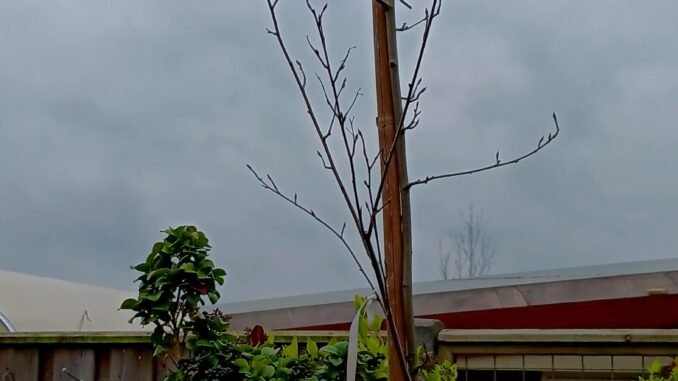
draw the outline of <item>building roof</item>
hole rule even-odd
[[[128,324],[131,314],[127,311],[117,311],[123,299],[135,296],[132,292],[19,273],[0,270],[0,311],[17,331],[119,331],[142,330],[138,324]]]
[[[441,318],[445,314],[568,303],[645,297],[652,288],[670,295],[678,295],[678,258],[558,269],[499,275],[473,279],[432,281],[415,284],[413,288],[415,316]],[[283,329],[313,327],[336,327],[350,321],[353,314],[353,299],[355,295],[368,295],[370,290],[364,288],[343,291],[223,304],[218,306],[223,312],[233,316],[232,324],[235,329],[260,324],[270,329]]]

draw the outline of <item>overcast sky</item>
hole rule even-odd
[[[318,146],[304,109],[277,46],[264,29],[270,24],[264,0],[143,1],[28,1],[0,0],[0,268],[132,290],[130,265],[143,260],[165,226],[194,223],[212,239],[214,260],[229,271],[222,301],[279,296],[363,286],[362,280],[339,243],[318,225],[260,188],[245,167],[246,162],[273,175],[284,189],[298,192],[301,199],[338,226],[346,219],[334,184],[314,154]],[[438,279],[438,242],[449,245],[448,232],[460,225],[459,212],[472,203],[490,219],[487,229],[497,253],[492,273],[512,272],[677,256],[678,176],[678,44],[678,2],[594,1],[473,1],[446,1],[433,33],[424,68],[425,93],[421,125],[407,137],[410,177],[492,163],[497,149],[505,159],[533,148],[540,136],[554,130],[550,114],[557,111],[563,132],[557,141],[537,156],[514,167],[414,188],[414,281]],[[328,10],[327,28],[335,58],[349,45],[357,45],[350,67],[350,88],[361,87],[365,93],[355,113],[358,123],[375,141],[370,3],[363,1],[333,1]],[[311,64],[303,35],[314,32],[300,0],[281,0],[280,20],[293,54]],[[417,34],[407,34],[399,45],[404,77],[409,75]],[[400,21],[415,20],[418,15],[400,7]]]

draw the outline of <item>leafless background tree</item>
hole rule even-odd
[[[394,315],[393,303],[404,303],[411,313],[411,260],[407,253],[411,248],[409,205],[409,192],[415,186],[437,180],[485,171],[516,163],[538,152],[548,145],[558,136],[559,127],[554,113],[555,131],[546,137],[542,136],[534,148],[525,154],[507,161],[500,160],[498,151],[490,164],[469,170],[428,175],[409,182],[404,154],[405,133],[415,129],[420,123],[420,100],[426,89],[422,85],[421,66],[432,26],[440,11],[441,0],[432,0],[423,15],[410,24],[395,25],[395,2],[391,0],[373,0],[372,7],[377,29],[377,16],[381,15],[381,25],[386,31],[388,42],[375,43],[389,46],[391,55],[385,60],[376,59],[375,68],[391,74],[388,96],[377,95],[378,109],[382,109],[384,104],[392,102],[397,108],[390,116],[379,115],[376,123],[381,145],[376,151],[366,143],[366,131],[355,119],[352,113],[355,104],[362,94],[359,88],[352,89],[346,76],[347,67],[353,48],[349,47],[335,60],[326,34],[324,18],[329,5],[316,6],[310,0],[306,1],[307,10],[315,25],[315,37],[307,36],[306,42],[315,59],[316,72],[312,72],[306,65],[293,57],[286,44],[277,14],[278,0],[266,0],[273,25],[267,30],[276,42],[292,75],[319,143],[316,155],[338,188],[350,219],[347,230],[347,222],[333,223],[324,219],[313,209],[303,204],[295,191],[287,192],[268,174],[261,175],[248,164],[249,169],[262,187],[284,200],[319,223],[342,243],[368,284],[378,297],[378,301],[385,312],[391,346],[395,351],[389,353],[389,367],[402,369],[402,374],[391,376],[393,380],[412,380],[415,372],[413,338],[414,320]],[[413,31],[421,33],[420,44],[415,53],[405,55],[415,63],[402,97],[400,90],[395,32]],[[404,277],[404,299],[393,302],[387,289],[390,280],[385,255],[387,248],[407,259],[399,276]],[[397,249],[392,249],[394,243],[386,237],[387,227],[379,219],[388,215],[402,216],[402,222],[390,226],[402,229],[402,240]],[[322,95],[319,99],[312,99],[308,88],[312,83],[316,84]],[[329,117],[323,121],[317,109],[319,104],[329,110]],[[389,176],[395,171],[401,174],[400,183]],[[360,245],[355,247],[351,244],[354,240],[347,237],[352,232]],[[406,1],[399,1],[410,9]],[[404,324],[406,329],[398,331]],[[372,132],[374,126],[368,123]]]
[[[448,236],[452,239],[451,248],[445,248],[441,240],[439,244],[439,267],[441,278],[446,279],[476,278],[489,274],[496,252],[487,233],[487,225],[489,221],[486,217],[483,210],[477,211],[474,206],[470,205],[466,212],[460,212],[461,225],[456,229],[450,232]],[[454,268],[450,269],[450,263],[452,259]]]

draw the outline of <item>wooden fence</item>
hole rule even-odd
[[[138,333],[13,333],[0,335],[0,381],[74,380],[79,379],[86,381],[95,380],[161,380],[166,370],[164,363],[153,358],[153,353],[148,334]]]
[[[459,381],[538,380],[635,380],[656,358],[666,362],[678,354],[678,330],[442,330],[437,335],[436,344],[439,356],[456,362],[459,368]],[[71,381],[76,380],[91,381],[126,380],[132,381],[161,380],[168,370],[165,363],[153,358],[149,335],[144,333],[6,333],[0,334],[0,381]],[[333,338],[346,338],[346,331],[280,331],[271,333],[277,343],[287,343],[294,337],[310,337],[322,344]]]
[[[84,332],[70,333],[57,332],[53,333],[0,333],[0,381],[73,381],[78,379],[85,381],[133,381],[162,380],[167,371],[167,364],[163,361],[153,358],[149,334],[136,332]],[[346,336],[346,332],[337,331],[329,332],[307,332],[286,331],[270,333],[275,335],[276,342],[283,343],[289,342],[293,336],[312,337],[320,343],[326,342],[333,337],[341,338]]]

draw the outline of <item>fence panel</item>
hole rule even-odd
[[[162,381],[168,370],[168,363],[152,357],[153,350],[148,333],[130,332],[66,332],[44,333],[0,333],[0,381],[72,381],[77,378],[86,381]],[[341,331],[285,331],[271,333],[279,344],[289,343],[293,336],[304,337],[300,342],[305,342],[305,337],[311,337],[319,343],[326,343],[333,338],[346,338],[347,332]]]

